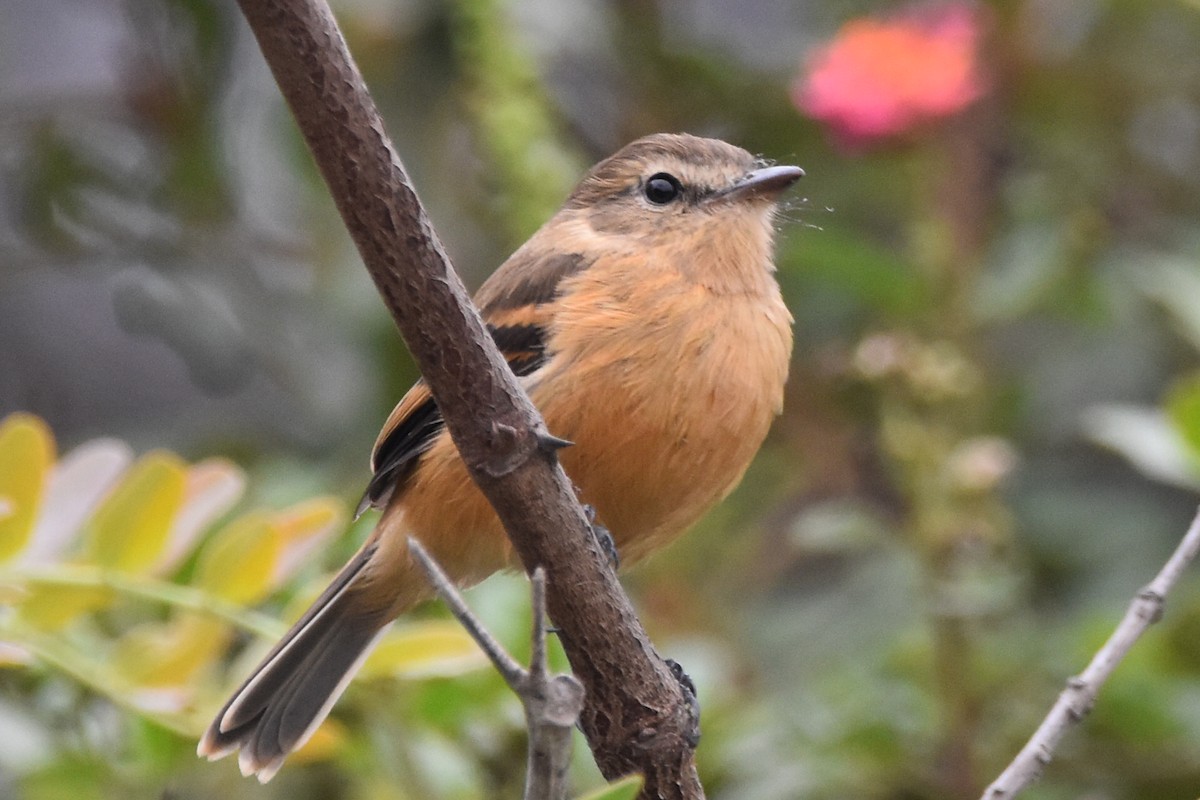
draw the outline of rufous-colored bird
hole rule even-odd
[[[556,214],[486,281],[474,298],[489,330],[553,434],[575,444],[559,453],[562,465],[628,565],[673,540],[737,485],[781,408],[792,345],[791,320],[774,277],[774,215],[779,195],[804,174],[797,166],[770,166],[725,141],[659,133],[635,141],[587,172]],[[391,413],[374,447],[364,503],[383,510],[380,520],[360,550],[222,708],[199,744],[198,753],[214,760],[240,748],[239,767],[266,782],[319,725],[389,622],[432,594],[426,579],[407,552],[407,536],[417,537],[456,582],[469,585],[515,563],[509,540],[490,506],[469,477],[425,383],[418,381]]]

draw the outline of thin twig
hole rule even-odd
[[[544,684],[547,679],[548,663],[547,640],[547,625],[545,587],[545,569],[539,565],[531,576],[531,596],[532,612],[531,649],[529,678],[532,682]]]
[[[470,609],[456,588],[435,560],[418,541],[410,537],[408,543],[410,551],[425,571],[433,587],[455,616],[494,664],[508,685],[521,699],[525,712],[529,744],[524,800],[565,800],[573,730],[578,723],[584,700],[583,685],[572,676],[563,674],[549,676],[546,644],[545,571],[539,566],[531,576],[533,650],[529,671],[522,668],[488,631]]]
[[[1155,578],[1136,595],[1116,629],[1081,674],[1070,679],[1056,702],[1035,733],[1008,767],[984,792],[982,800],[1009,800],[1039,777],[1044,767],[1050,762],[1059,743],[1069,727],[1081,721],[1091,710],[1101,687],[1143,633],[1162,617],[1165,598],[1184,570],[1200,553],[1200,511],[1182,541]]]
[[[509,686],[519,694],[527,680],[526,670],[516,661],[490,633],[470,609],[462,596],[438,563],[415,538],[408,537],[409,550],[425,571],[430,583],[455,617],[486,654]]]
[[[578,723],[585,699],[585,688],[574,676],[567,674],[549,675],[546,641],[545,570],[539,565],[531,576],[533,611],[533,644],[527,689],[521,696],[525,708],[529,737],[525,800],[559,799],[566,797],[573,731]]]

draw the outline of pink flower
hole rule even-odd
[[[862,146],[907,132],[918,125],[955,114],[982,95],[986,89],[978,64],[978,51],[983,27],[981,14],[975,4],[959,0],[942,4],[913,6],[889,19],[859,18],[845,24],[833,40],[813,53],[792,87],[792,100],[803,113],[826,124],[838,141],[850,146]]]

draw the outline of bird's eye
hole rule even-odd
[[[652,203],[658,205],[665,205],[676,199],[682,191],[682,187],[678,179],[667,173],[656,173],[647,180],[644,186],[645,197]]]

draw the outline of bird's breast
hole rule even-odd
[[[580,275],[559,303],[550,340],[552,359],[530,392],[553,433],[577,443],[561,453],[565,470],[614,536],[624,561],[635,560],[683,531],[738,484],[781,405],[791,347],[791,320],[772,279],[759,292],[719,294],[667,270],[614,281],[597,276]]]

